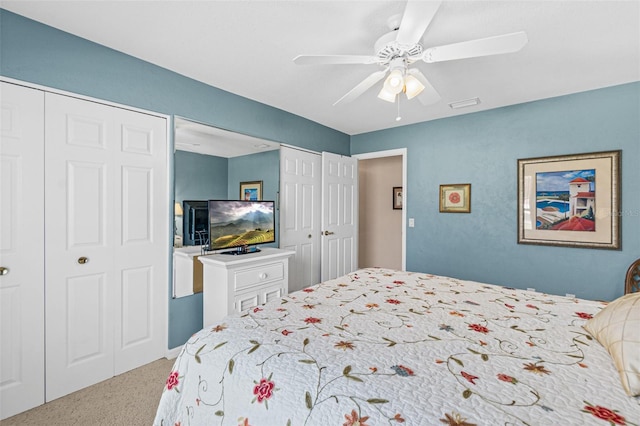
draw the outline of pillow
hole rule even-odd
[[[612,302],[592,318],[585,323],[584,328],[608,350],[619,373],[622,384],[628,396],[635,396],[640,395],[640,293],[632,293],[621,297]]]

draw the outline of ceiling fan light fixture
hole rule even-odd
[[[418,95],[423,91],[425,87],[418,79],[411,75],[407,75],[405,79],[405,86],[404,90],[408,99],[411,99]]]
[[[396,99],[396,93],[393,92],[388,90],[387,91],[386,84],[385,84],[378,94],[378,98],[391,103],[394,103]]]
[[[395,94],[400,93],[403,89],[405,81],[403,73],[401,69],[393,69],[390,73],[386,80],[385,79],[384,87],[386,90]]]

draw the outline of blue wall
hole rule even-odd
[[[348,135],[303,118],[204,84],[138,59],[1,9],[0,10],[0,75],[32,83],[170,115],[175,115],[206,124],[252,136],[318,151],[326,151],[348,155],[350,139]],[[201,326],[202,298],[199,294],[169,301],[169,326],[168,347],[173,348],[184,343]],[[168,165],[173,179],[173,157]]]
[[[0,75],[75,93],[171,115],[176,115],[195,121],[248,135],[318,151],[326,151],[349,155],[349,135],[275,108],[230,93],[204,84],[141,60],[42,24],[0,8]]]
[[[175,182],[175,201],[180,202],[184,200],[192,200],[227,199],[228,172],[228,159],[214,156],[206,155],[183,151],[175,151],[174,158]]]
[[[415,228],[407,228],[407,269],[522,288],[533,287],[540,291],[557,294],[572,293],[585,298],[611,300],[623,294],[625,270],[640,254],[640,82],[603,89],[365,134],[351,136],[351,154],[406,147],[408,152],[408,186],[405,199],[408,217],[415,217]],[[622,150],[622,251],[523,245],[517,244],[517,159],[613,150]],[[472,183],[471,214],[439,214],[439,184]]]
[[[228,199],[236,199],[240,196],[239,189],[240,182],[263,181],[262,200],[277,201],[280,181],[280,150],[274,150],[266,152],[231,158],[229,160]],[[276,223],[275,227],[276,243],[272,244],[265,244],[265,246],[271,246],[278,247],[279,243],[279,213],[276,211]],[[279,208],[278,203],[275,208]]]

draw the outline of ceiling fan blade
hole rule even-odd
[[[423,90],[417,97],[421,104],[425,105],[430,105],[435,103],[441,99],[441,97],[434,87],[430,83],[422,73],[421,71],[415,68],[413,68],[408,70],[408,73],[412,75],[421,82],[424,86]]]
[[[457,43],[426,49],[423,55],[423,60],[428,63],[445,61],[500,54],[516,52],[523,48],[527,44],[528,40],[527,34],[523,31],[497,36]]]
[[[432,1],[418,0],[408,0],[400,25],[396,39],[397,43],[411,45],[418,43],[423,36],[427,28],[431,22],[442,2],[441,0]]]
[[[378,71],[371,74],[361,82],[333,104],[334,106],[340,102],[344,103],[349,102],[355,99],[366,91],[378,82],[384,78],[386,71]]]
[[[298,65],[315,65],[338,64],[372,64],[377,62],[378,58],[374,56],[358,55],[299,55],[292,60]]]

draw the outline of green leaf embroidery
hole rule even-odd
[[[224,416],[224,412],[220,410],[218,411],[216,411],[215,414],[217,416]]]
[[[371,404],[381,404],[388,403],[389,401],[385,399],[373,398],[372,399],[368,399],[367,402]]]
[[[464,366],[463,362],[456,358],[452,357],[449,357],[459,365],[462,367],[464,367]]]
[[[312,407],[312,401],[310,393],[307,391],[305,394],[305,399],[306,407],[309,409],[313,408]]]
[[[352,380],[359,382],[363,382],[363,380],[358,377],[347,375],[345,377]]]
[[[223,346],[229,342],[226,341],[221,343],[220,343],[214,347],[214,351],[215,350]]]
[[[231,359],[228,364],[228,370],[231,375],[233,372],[234,365],[235,363],[233,359]]]
[[[348,376],[352,369],[353,368],[349,365],[345,367],[343,371],[343,375]]]
[[[250,354],[259,348],[261,346],[258,342],[258,344],[256,344],[246,353],[249,354]]]
[[[463,393],[463,395],[462,393],[463,398],[467,399],[472,395],[472,391],[471,391],[468,389],[466,389]]]

